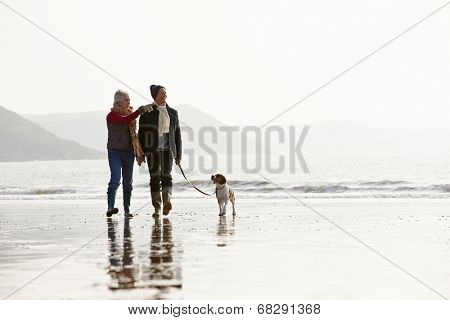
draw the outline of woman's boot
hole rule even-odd
[[[107,199],[108,209],[106,213],[107,217],[111,217],[113,214],[117,214],[119,210],[118,209],[114,207],[117,188],[113,188],[109,187],[107,193]]]
[[[131,191],[123,191],[123,203],[125,216],[126,218],[130,218],[134,216],[130,213],[130,209],[131,195],[132,195]]]

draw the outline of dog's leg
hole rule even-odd
[[[223,208],[223,204],[219,199],[218,203],[219,207],[219,216],[220,216],[224,215],[222,213],[223,211],[222,206]]]
[[[235,200],[234,196],[230,199],[231,205],[232,203],[233,216],[236,215],[235,206]]]
[[[232,204],[233,216],[236,215],[235,208],[235,196],[234,192],[230,187],[230,190],[229,199]]]
[[[226,209],[228,202],[228,200],[225,200],[223,207],[223,215],[226,215]]]

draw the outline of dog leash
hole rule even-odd
[[[194,188],[201,193],[208,196],[214,196],[215,193],[216,195],[217,190],[217,188],[213,194],[209,194],[201,190],[192,183],[186,176],[181,166],[181,164],[178,164],[178,166],[182,174],[187,182],[192,185],[193,189]]]

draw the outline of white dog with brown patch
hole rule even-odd
[[[236,215],[235,208],[235,196],[233,191],[231,187],[227,183],[226,178],[221,174],[211,175],[211,179],[216,186],[216,196],[218,201],[219,207],[219,216],[222,216],[226,214],[226,208],[229,200],[231,202],[233,211],[232,215]]]

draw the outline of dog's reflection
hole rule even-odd
[[[226,216],[219,216],[219,220],[217,228],[217,232],[218,238],[217,246],[222,247],[226,246],[228,238],[229,238],[235,234],[235,217],[233,214],[230,227],[227,224],[227,220]]]
[[[130,228],[130,219],[125,219],[124,223],[123,242],[123,247],[120,248],[116,239],[117,235],[117,229],[118,221],[110,218],[107,219],[108,229],[108,235],[110,250],[109,259],[110,263],[109,268],[109,273],[111,277],[111,283],[109,287],[111,290],[120,289],[130,289],[136,287],[136,274],[138,274],[138,265],[133,263],[134,254]],[[124,252],[120,252],[122,248]]]

